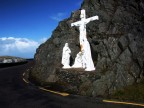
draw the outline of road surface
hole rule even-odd
[[[12,67],[5,68],[1,68],[0,71],[0,108],[141,108],[138,106],[128,105],[105,103],[101,101],[103,100],[99,99],[87,97],[77,96],[72,95],[65,97],[55,94],[54,94],[44,91],[41,90],[36,87],[35,87],[30,84],[25,83],[22,79],[23,75],[22,75],[25,70],[29,68],[33,65],[33,61],[30,61],[26,64],[20,65]]]

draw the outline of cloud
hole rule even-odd
[[[43,43],[47,41],[47,38],[46,37],[42,37],[44,38],[40,39],[40,43]]]
[[[56,21],[61,21],[64,17],[66,14],[61,12],[57,13],[57,14],[50,17],[52,19]]]
[[[33,58],[34,55],[36,51],[36,47],[37,49],[40,44],[45,41],[43,40],[45,39],[42,39],[43,41],[39,42],[25,38],[21,38],[7,37],[3,37],[1,38],[0,39],[0,56],[10,55],[11,56],[15,56],[27,58]]]

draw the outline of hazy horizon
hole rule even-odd
[[[6,55],[11,56],[15,56],[25,58],[34,58],[34,56],[36,49],[41,44],[47,40],[51,36],[52,32],[57,26],[59,21],[69,17],[72,11],[79,9],[81,4],[83,0],[72,0],[74,1],[68,0],[60,0],[62,1],[56,0],[51,1],[49,0],[1,0],[0,3],[0,16],[1,14],[0,21],[0,56],[4,56]]]

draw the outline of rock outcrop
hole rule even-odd
[[[96,69],[96,71],[92,72],[83,72],[75,70],[66,70],[64,71],[61,69],[62,65],[61,66],[62,49],[65,43],[69,43],[69,46],[72,52],[71,59],[71,64],[73,64],[74,59],[79,51],[79,31],[77,27],[72,27],[69,25],[73,22],[80,20],[79,15],[80,17],[80,10],[75,11],[71,14],[70,18],[64,20],[60,22],[58,26],[53,32],[52,36],[44,43],[38,48],[34,58],[36,62],[35,66],[31,71],[30,75],[30,79],[32,79],[39,84],[45,86],[45,85],[57,83],[61,81],[64,86],[63,88],[69,89],[75,93],[83,95],[97,96],[102,95],[100,96],[108,95],[112,93],[116,90],[121,89],[125,86],[140,82],[144,76],[144,4],[143,0],[85,0],[82,4],[80,9],[86,9],[87,18],[93,16],[98,15],[100,20],[91,22],[87,26],[87,36],[91,46],[92,53],[93,59]]]
[[[22,58],[9,56],[0,56],[0,64],[13,63],[17,63],[26,62],[27,60]]]

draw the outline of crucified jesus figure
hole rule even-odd
[[[85,36],[87,35],[86,32],[86,24],[87,24],[91,21],[98,20],[98,16],[91,17],[86,19],[86,14],[84,9],[82,10],[81,11],[81,15],[80,16],[81,20],[77,22],[72,23],[71,26],[78,26],[79,28],[80,34],[79,38],[81,50],[82,50],[83,45],[82,44],[84,40],[84,38],[88,38]]]
[[[81,59],[83,59],[78,61],[82,61],[82,66],[83,69],[84,67],[86,71],[91,71],[95,70],[95,68],[92,60],[91,53],[90,45],[87,39],[86,34],[87,36],[86,31],[86,24],[90,22],[91,21],[98,20],[98,16],[91,17],[86,19],[86,17],[85,10],[83,9],[81,10],[81,14],[80,16],[81,20],[77,22],[72,23],[71,26],[78,26],[79,28],[80,34],[79,38],[80,44],[80,51],[82,54]],[[75,64],[74,65],[74,66],[79,67],[81,66],[81,65]],[[76,62],[76,59],[75,60]]]

